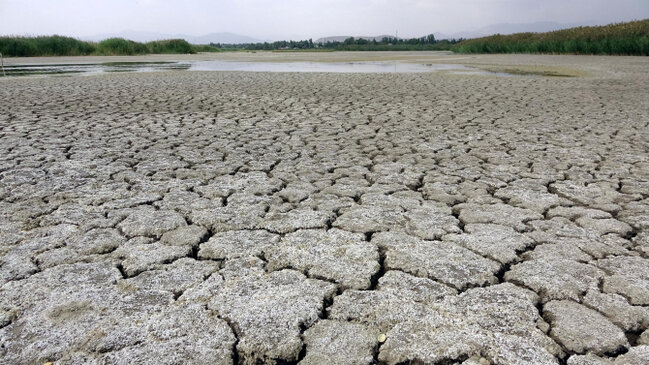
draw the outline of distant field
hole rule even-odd
[[[463,53],[545,53],[568,54],[596,54],[619,55],[649,55],[649,19],[645,20],[592,27],[580,27],[544,33],[520,33],[509,35],[496,35],[463,41],[452,48],[453,51]]]
[[[56,36],[22,37],[0,37],[0,51],[4,56],[11,57],[54,56],[112,55],[170,54],[184,54],[200,52],[210,52],[219,51],[215,47],[204,45],[193,45],[182,39],[176,39],[164,40],[141,43],[119,38],[107,39],[97,43],[78,40],[73,37]]]

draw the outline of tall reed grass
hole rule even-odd
[[[84,41],[69,37],[55,35],[53,36],[23,37],[0,37],[0,53],[8,57],[53,56],[107,55],[136,55],[157,53],[176,54],[183,54],[201,52],[216,52],[218,48],[207,45],[193,45],[182,39],[175,39],[155,41],[144,43],[136,42],[120,38],[110,38],[97,43]]]
[[[520,33],[509,35],[495,35],[487,37],[466,40],[454,46],[453,51],[463,53],[545,53],[568,54],[596,54],[619,55],[649,55],[649,19],[645,20],[591,27],[580,27],[543,33]]]

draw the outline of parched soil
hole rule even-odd
[[[185,364],[406,364],[649,364],[649,59],[624,57],[479,56],[463,63],[492,69],[571,70],[573,77],[518,76],[502,77],[445,74],[369,74],[190,72],[186,71],[65,77],[0,78],[0,364]]]

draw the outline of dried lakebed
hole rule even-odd
[[[0,78],[0,363],[193,364],[375,364],[640,364],[649,362],[649,64],[642,58],[508,57],[482,59],[495,65],[534,63],[585,68],[594,76],[573,78],[465,76],[442,73],[368,74],[204,72],[123,73],[61,78]]]

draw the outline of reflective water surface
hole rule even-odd
[[[186,61],[182,62],[121,62],[86,64],[18,65],[5,66],[6,76],[49,75],[63,75],[74,74],[91,75],[100,73],[121,72],[149,72],[174,70],[179,71],[233,71],[256,72],[305,72],[352,73],[413,73],[436,72],[442,71],[460,74],[508,76],[513,76],[512,74],[491,72],[458,64],[427,64],[392,62],[252,62],[229,61]]]

